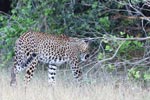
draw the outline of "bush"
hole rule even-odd
[[[136,16],[143,16],[142,12],[138,13],[144,8],[139,9],[138,4],[143,4],[147,3],[143,0],[139,3],[139,0],[133,0],[133,2],[129,2],[129,0],[122,1],[112,0],[90,0],[86,1],[76,0],[44,0],[44,2],[41,0],[12,0],[12,6],[11,15],[0,12],[0,53],[2,56],[0,59],[2,61],[1,66],[6,66],[7,62],[11,60],[14,54],[13,48],[16,40],[21,34],[30,30],[34,31],[38,31],[45,32],[53,34],[66,34],[70,36],[83,37],[92,37],[96,39],[97,44],[95,45],[100,51],[97,58],[100,61],[106,58],[112,57],[116,50],[118,46],[122,42],[114,40],[116,37],[120,37],[129,38],[143,36],[148,35],[146,28],[149,24],[148,20],[145,18],[142,25],[145,25],[145,31],[140,31],[144,28],[141,26],[141,21],[140,17],[133,17]],[[134,52],[139,50],[140,47],[140,52],[145,52],[143,47],[144,43],[135,41],[126,41],[120,48],[113,60],[106,61],[104,64],[108,67],[105,69],[109,72],[113,72],[117,67],[123,65],[118,65],[114,62],[119,62],[123,63],[130,60],[134,59],[134,56],[130,55]],[[128,71],[138,77],[139,71],[132,73],[132,71]],[[98,37],[104,38],[109,35],[112,40],[106,39],[102,39]],[[146,74],[144,76],[146,80],[150,76]],[[129,63],[127,66],[131,66]],[[132,4],[133,8],[132,6],[128,4]]]

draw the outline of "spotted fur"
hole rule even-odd
[[[16,83],[16,75],[17,73],[26,69],[25,81],[26,85],[30,80],[31,79],[36,68],[36,66],[39,61],[44,63],[48,63],[49,64],[48,69],[48,81],[51,85],[55,84],[55,78],[56,74],[57,66],[60,66],[62,63],[67,62],[69,63],[74,77],[77,81],[81,78],[82,74],[81,70],[79,67],[80,56],[84,54],[88,51],[88,46],[89,44],[87,40],[80,39],[76,38],[68,37],[64,35],[59,36],[55,35],[45,34],[47,33],[32,32],[28,32],[26,33],[25,33],[17,40],[15,45],[15,49],[14,66],[12,67],[11,74],[11,80],[10,84],[12,85]]]

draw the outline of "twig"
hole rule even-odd
[[[150,38],[150,37],[138,38],[137,37],[133,38],[126,38],[112,37],[107,35],[107,36],[102,37],[88,38],[86,39],[93,40],[100,39],[113,40],[126,41],[136,41],[134,40],[140,41],[149,40]]]
[[[150,19],[150,17],[148,16],[143,16],[145,17],[141,16],[127,16],[119,14],[118,15],[112,16],[112,19],[116,20],[120,18],[125,19],[125,18],[128,19],[133,19],[131,20],[136,19],[143,19],[141,20],[146,19],[144,20]]]
[[[121,38],[115,37],[117,38],[112,38],[114,39],[124,41],[130,40],[131,41],[137,40],[138,41],[142,41],[150,39],[150,37],[140,38]]]
[[[122,42],[119,46],[115,52],[112,57],[104,59],[99,61],[92,67],[88,70],[86,74],[88,74],[95,66],[99,66],[101,63],[112,60],[113,59],[114,59],[118,52],[120,48],[123,44],[125,42]]]

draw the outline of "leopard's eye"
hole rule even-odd
[[[84,39],[84,42],[87,43],[90,41],[88,39]]]
[[[90,55],[88,54],[86,54],[85,57],[85,59],[88,59]]]

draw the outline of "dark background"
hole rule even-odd
[[[6,13],[10,13],[11,7],[11,0],[0,0],[0,11],[2,11]]]

